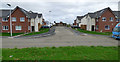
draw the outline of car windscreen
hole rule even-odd
[[[115,27],[113,31],[116,32],[120,32],[120,27]]]

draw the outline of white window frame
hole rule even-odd
[[[12,17],[12,21],[15,22],[16,22],[16,17]]]
[[[110,21],[113,21],[115,19],[112,17],[110,17]]]
[[[15,26],[15,30],[22,30],[22,26]]]
[[[102,21],[106,21],[106,17],[102,17]]]
[[[99,25],[96,25],[96,30],[100,29],[99,28]]]
[[[3,28],[3,30],[7,30],[10,28],[7,26],[2,26]],[[6,28],[7,28],[8,29],[6,29]]]
[[[28,26],[28,30],[30,30],[30,26]]]
[[[120,19],[118,18],[117,17],[116,22],[119,22]]]
[[[6,17],[5,19],[6,19],[5,21],[3,17],[2,20],[3,22],[7,22],[8,21]]]
[[[110,30],[110,26],[109,25],[105,25],[105,30],[106,30]],[[106,29],[106,26],[108,26],[108,28]]]
[[[20,17],[20,22],[24,22],[25,21],[25,17]]]

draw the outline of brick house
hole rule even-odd
[[[12,10],[11,14],[12,28],[12,32],[15,33],[19,33],[32,32],[32,23],[31,24],[32,20],[32,17],[34,16],[36,19],[38,15],[38,19],[42,17],[42,15],[40,14],[32,15],[34,14],[31,15],[31,13],[17,6],[16,8]],[[2,32],[4,32],[9,33],[10,31],[10,20],[9,16],[10,10],[1,10],[0,11],[2,11],[2,17],[1,15],[0,20],[2,24],[2,30],[1,28]],[[37,24],[42,22],[39,22],[36,20],[34,20],[34,23],[36,23],[36,25],[39,25]],[[39,27],[34,25],[34,27],[38,27],[37,28]],[[36,31],[35,28],[33,31]],[[38,31],[40,29],[36,30]]]
[[[78,23],[81,25],[81,29],[85,28],[83,29],[90,31],[106,32],[112,32],[113,29],[118,22],[119,24],[119,18],[117,18],[118,16],[119,11],[113,11],[108,7],[109,8],[105,8],[101,10],[97,11],[93,13],[89,13],[85,15],[84,16],[81,20],[78,20],[82,23]]]
[[[95,13],[96,14],[98,14],[95,20],[96,22],[95,23],[95,27],[96,27],[95,31],[102,32],[112,32],[114,28],[117,24],[118,22],[119,24],[119,19],[116,17],[118,17],[114,12],[113,14],[114,10],[113,12],[109,7],[107,8],[106,8]]]

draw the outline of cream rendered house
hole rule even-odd
[[[30,20],[31,24],[31,32],[36,31],[34,32],[39,32],[40,27],[41,29],[43,17],[42,14],[41,14],[30,12],[30,14],[29,14],[31,18]]]
[[[95,31],[95,20],[94,13],[89,13],[85,15],[80,19],[77,21],[80,21],[79,26],[82,28],[80,29],[84,29],[90,31]]]
[[[81,23],[80,25],[81,21],[81,19],[85,16],[77,16],[76,21],[78,27],[81,27]]]
[[[87,18],[86,16],[87,24],[86,30],[91,31],[95,31],[95,16],[94,15],[96,14],[92,13],[88,13]]]

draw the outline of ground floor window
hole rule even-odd
[[[28,30],[30,30],[30,26],[28,26]]]
[[[16,26],[15,29],[18,30],[22,30],[21,27],[22,26]]]
[[[3,26],[3,30],[8,30],[9,29],[8,26]]]
[[[96,29],[97,31],[99,26],[97,25],[96,25]]]
[[[109,30],[110,28],[109,24],[108,26],[107,24],[105,27],[105,30]]]

